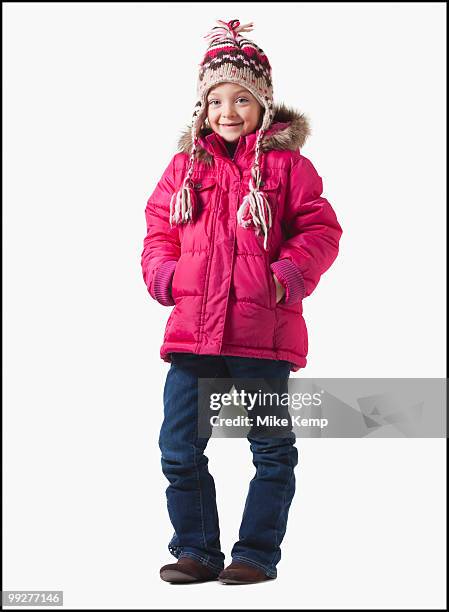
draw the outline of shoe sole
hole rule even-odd
[[[161,579],[168,582],[182,583],[201,582],[212,580],[218,579],[213,577],[209,578],[196,578],[193,576],[184,573],[177,570],[162,570],[160,574]]]
[[[273,578],[268,578],[264,580],[251,581],[247,581],[237,580],[229,578],[225,578],[223,579],[219,579],[219,582],[223,584],[252,584],[257,584],[263,582],[268,582],[269,580],[273,580]]]

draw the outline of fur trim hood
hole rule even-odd
[[[290,150],[294,151],[303,146],[311,131],[309,119],[303,114],[292,108],[282,103],[273,105],[274,114],[272,122],[261,143],[261,149],[265,152],[271,150]],[[191,154],[193,144],[191,127],[188,127],[182,131],[178,141],[178,151],[184,153]],[[197,144],[196,159],[208,163],[212,162],[213,156],[201,146],[201,140]],[[210,128],[203,127],[200,131],[199,136],[204,139],[214,131]]]

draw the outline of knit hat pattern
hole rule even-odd
[[[254,158],[249,183],[249,193],[245,195],[237,213],[237,221],[242,228],[253,228],[257,235],[264,234],[264,248],[267,249],[268,232],[272,224],[271,209],[265,193],[260,189],[262,181],[262,152],[261,143],[266,132],[272,123],[274,114],[272,76],[271,66],[265,53],[255,42],[242,35],[253,30],[253,22],[241,26],[239,19],[234,19],[228,22],[217,20],[218,25],[213,27],[204,37],[210,42],[204,57],[200,64],[197,85],[197,99],[192,116],[191,127],[193,145],[189,159],[188,169],[180,190],[172,195],[170,206],[170,226],[190,222],[195,222],[197,214],[197,202],[192,179],[200,131],[207,114],[207,96],[210,89],[220,83],[229,82],[241,85],[253,94],[264,110],[263,120],[257,135]]]

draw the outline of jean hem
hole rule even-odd
[[[268,576],[271,578],[277,578],[277,570],[274,568],[269,568],[255,561],[245,557],[238,555],[232,557],[232,560],[239,561],[244,562],[242,563],[247,563],[256,567],[263,570],[266,574]]]
[[[219,566],[203,557],[194,553],[190,552],[183,552],[179,554],[178,559],[184,557],[190,557],[201,562],[202,564],[206,566],[210,569],[219,573],[225,568],[220,566]]]

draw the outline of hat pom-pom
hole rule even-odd
[[[234,19],[227,22],[219,19],[215,21],[221,25],[212,28],[203,38],[208,39],[212,43],[221,41],[225,41],[227,37],[232,37],[237,40],[241,40],[242,38],[241,33],[251,32],[254,28],[254,21],[243,25],[241,25],[239,19]]]

